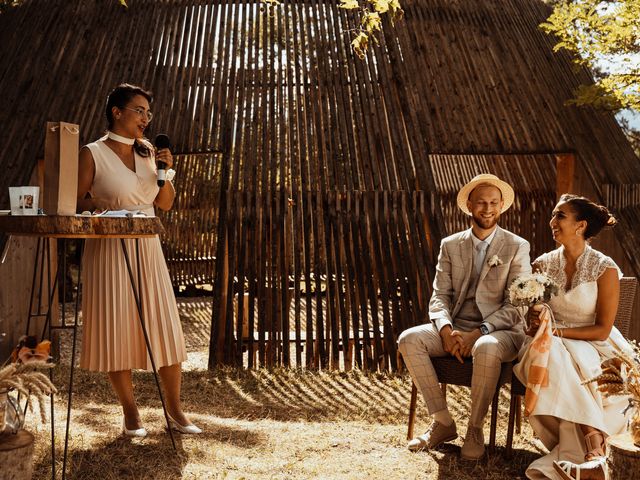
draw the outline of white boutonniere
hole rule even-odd
[[[497,256],[499,255],[493,255],[488,261],[487,263],[489,267],[493,267],[503,265],[503,261]]]

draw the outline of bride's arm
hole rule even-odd
[[[565,338],[585,340],[606,340],[609,336],[614,323],[619,301],[619,293],[620,287],[618,274],[618,270],[614,268],[607,268],[597,281],[598,289],[598,295],[596,307],[596,315],[595,324],[589,326],[560,329],[554,334]]]

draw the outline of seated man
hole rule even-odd
[[[511,186],[491,174],[482,174],[475,177],[458,192],[457,201],[459,208],[471,217],[471,228],[447,237],[442,241],[429,308],[430,323],[411,328],[403,332],[398,339],[398,348],[417,388],[421,392],[434,421],[426,433],[410,441],[408,446],[410,450],[432,449],[457,437],[456,425],[450,414],[430,358],[453,355],[461,362],[464,357],[472,357],[474,366],[471,389],[471,413],[461,455],[466,460],[477,460],[485,454],[483,423],[498,382],[502,362],[514,360],[525,337],[519,312],[506,301],[505,290],[516,277],[530,272],[529,242],[497,226],[500,215],[511,206],[515,195]]]

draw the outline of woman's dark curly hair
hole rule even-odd
[[[617,223],[616,219],[605,206],[599,205],[584,197],[571,194],[563,194],[558,201],[561,203],[567,203],[576,216],[577,221],[587,221],[587,226],[584,233],[585,240],[595,237],[604,227],[614,227]]]
[[[109,130],[113,128],[114,120],[112,109],[116,107],[120,109],[124,109],[134,97],[138,95],[143,96],[150,104],[153,100],[152,93],[138,86],[130,84],[124,83],[114,88],[108,95],[105,110]],[[150,147],[136,139],[134,146],[135,151],[141,156],[146,157],[150,155]]]

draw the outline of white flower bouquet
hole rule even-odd
[[[541,372],[548,372],[549,357],[553,338],[553,330],[555,321],[550,307],[546,304],[559,290],[559,285],[544,273],[534,273],[521,276],[515,279],[508,288],[509,302],[516,307],[531,307],[538,304],[540,308],[538,312],[538,319],[535,330],[531,330],[532,324],[526,324],[526,333],[532,338],[518,364],[514,368],[523,373],[527,372],[526,392],[524,401],[525,415],[529,415],[534,411],[541,388],[549,386],[544,381],[547,375],[542,375]]]
[[[535,304],[541,302],[548,302],[559,290],[559,285],[544,273],[533,273],[517,277],[508,288],[508,292],[509,302],[516,307],[530,307]]]

